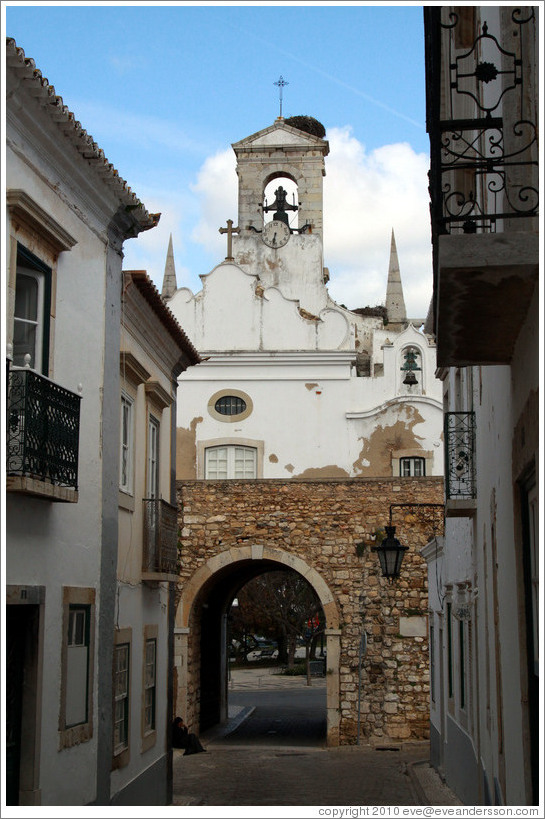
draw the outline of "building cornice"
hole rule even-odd
[[[70,250],[78,242],[62,226],[24,191],[19,189],[8,189],[6,196],[7,207],[12,216],[22,221],[32,230],[36,231],[49,243],[56,253]]]
[[[242,366],[249,367],[295,367],[300,366],[311,367],[327,365],[337,366],[341,365],[348,366],[355,362],[355,350],[331,351],[308,350],[310,351],[259,351],[255,352],[247,351],[201,351],[200,355],[204,363],[210,367],[216,365],[223,367],[238,367]]]
[[[349,420],[355,420],[369,418],[378,414],[392,407],[405,404],[414,405],[419,403],[434,407],[442,412],[443,408],[443,404],[438,400],[427,396],[417,395],[405,395],[403,396],[398,396],[385,402],[379,406],[369,410],[353,412],[346,412],[345,417]]]

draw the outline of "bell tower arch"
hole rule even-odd
[[[296,301],[312,317],[317,317],[328,305],[328,295],[325,285],[327,278],[323,260],[323,179],[325,175],[325,158],[330,151],[323,126],[311,117],[294,117],[287,121],[280,117],[272,125],[232,145],[237,160],[238,192],[238,233],[233,239],[233,261],[249,273],[258,276],[261,286],[278,288],[285,299]]]
[[[263,209],[265,188],[272,179],[286,177],[292,179],[297,186],[299,203],[299,226],[309,225],[313,234],[323,235],[323,178],[325,174],[324,158],[329,154],[329,143],[325,139],[290,125],[282,118],[278,118],[273,125],[231,145],[237,158],[238,192],[238,224],[244,229],[250,227],[259,230],[263,227]]]

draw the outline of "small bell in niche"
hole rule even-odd
[[[402,383],[405,385],[409,386],[413,386],[417,384],[418,383],[415,375],[413,371],[408,371]]]
[[[415,373],[416,370],[421,370],[417,363],[417,351],[410,347],[404,354],[405,362],[401,368],[401,370],[405,372],[405,377],[402,383],[408,386],[415,386],[418,382]]]

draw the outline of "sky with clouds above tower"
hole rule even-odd
[[[200,278],[226,257],[226,240],[217,229],[237,217],[237,181],[232,144],[272,124],[279,113],[279,92],[274,83],[283,75],[283,116],[312,115],[324,125],[330,146],[324,182],[324,264],[330,269],[329,293],[350,309],[384,302],[392,227],[395,233],[408,315],[425,317],[432,291],[428,185],[429,141],[425,128],[424,32],[422,4],[312,3],[69,3],[3,2],[3,30],[29,56],[149,210],[163,214],[157,228],[125,243],[125,269],[145,269],[161,289],[169,236],[172,232],[178,285],[200,290]]]

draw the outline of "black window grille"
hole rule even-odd
[[[215,404],[215,409],[217,413],[227,416],[233,416],[241,414],[245,411],[247,406],[245,401],[240,397],[232,395],[227,395],[219,398]]]

